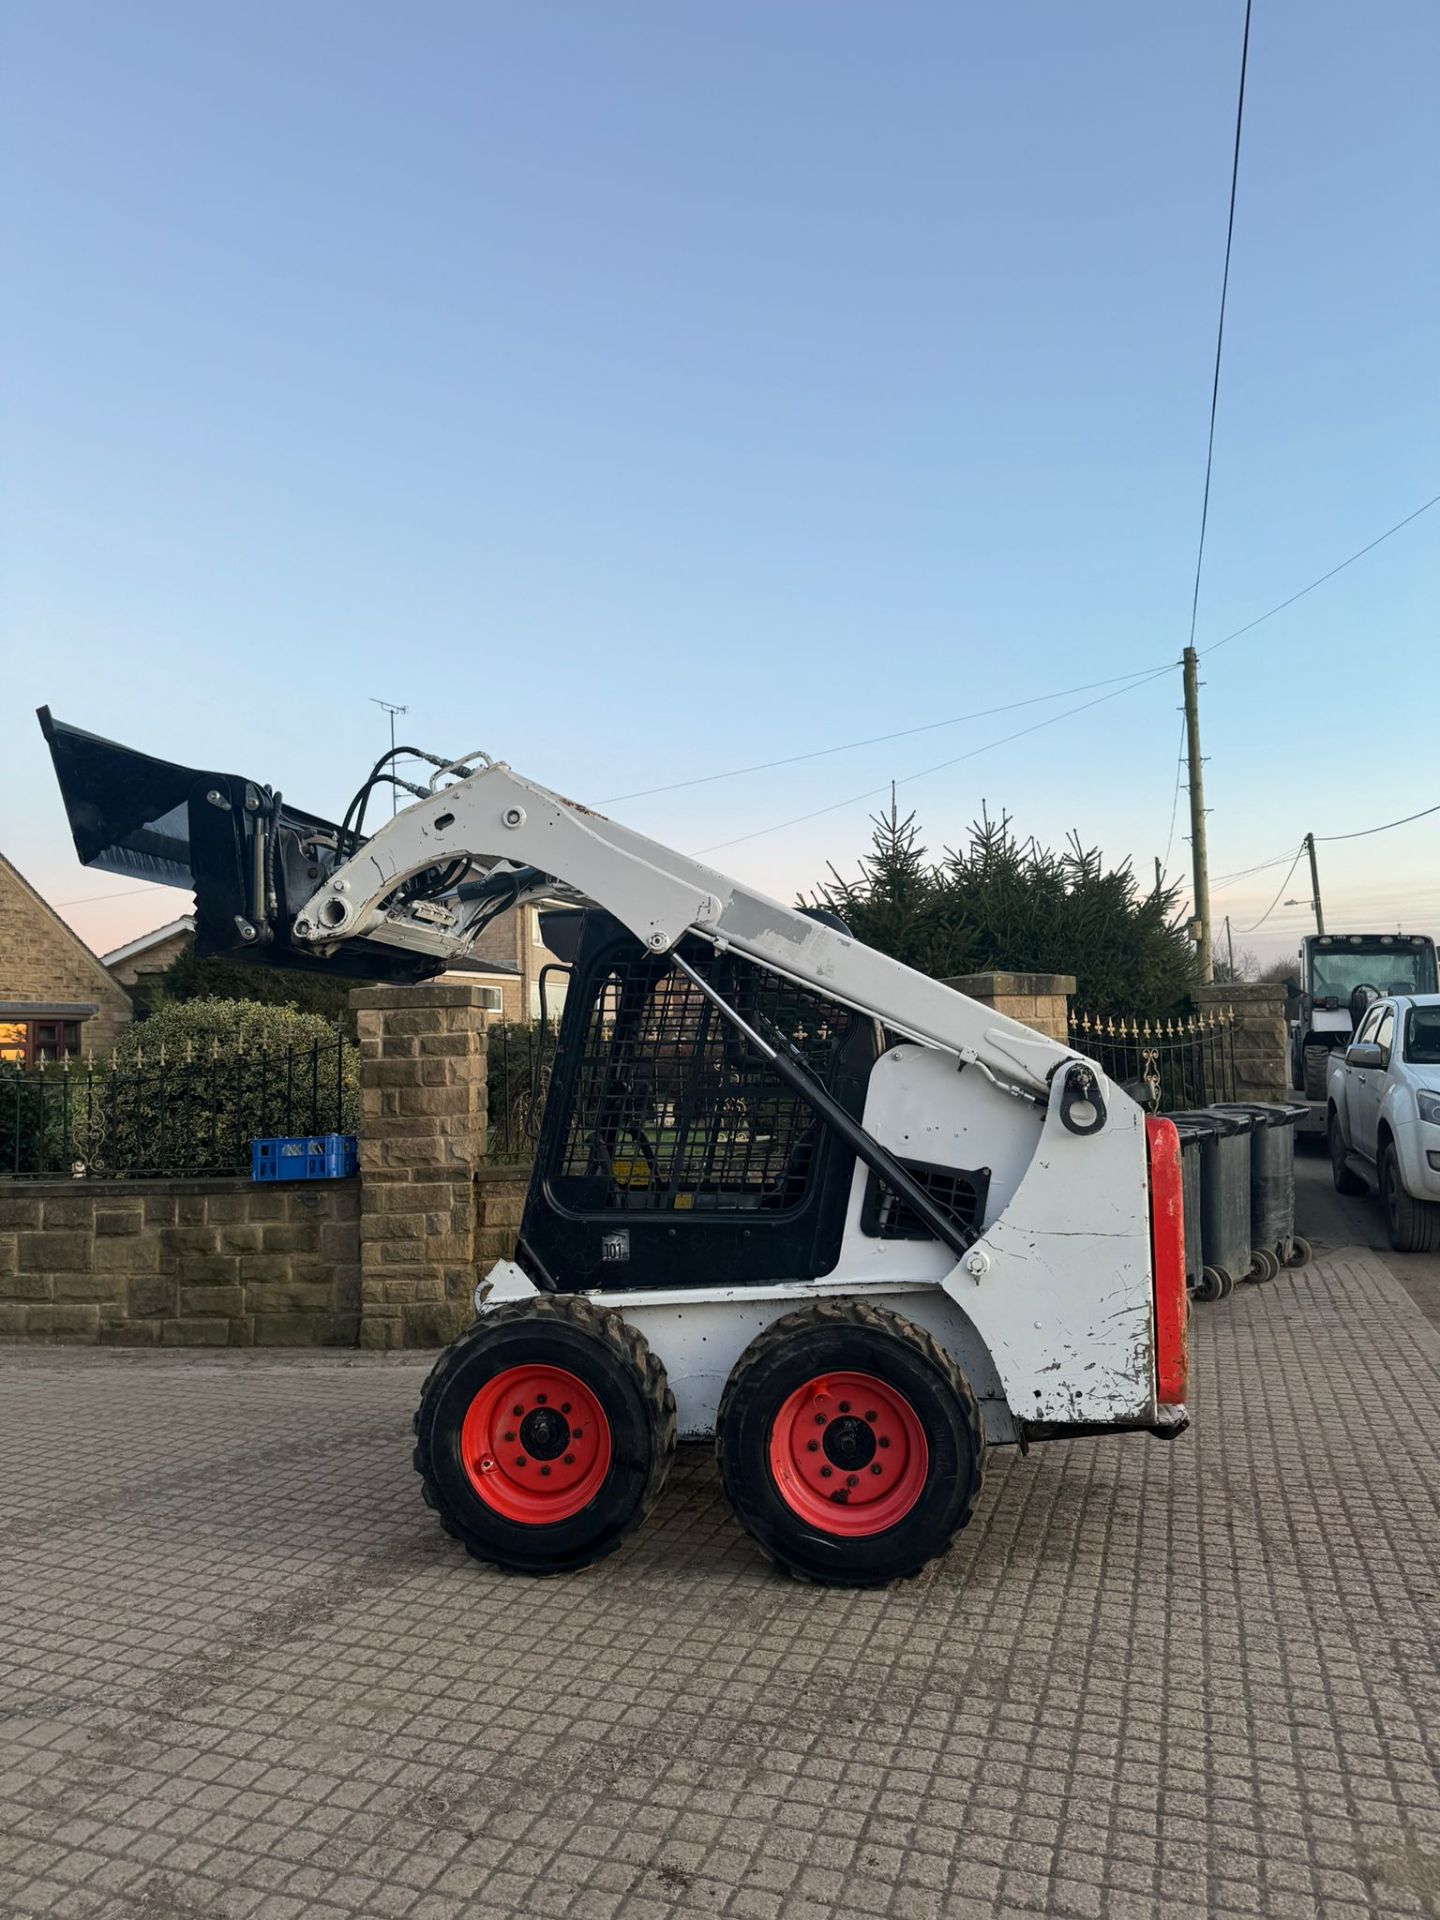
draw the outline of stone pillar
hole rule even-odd
[[[361,989],[349,996],[359,1022],[361,1099],[360,1346],[370,1348],[442,1345],[470,1323],[476,1268],[475,1174],[486,1147],[486,1019],[481,988],[468,984],[429,984]]]
[[[1229,1007],[1234,1017],[1235,1090],[1238,1100],[1285,1101],[1294,1097],[1290,1088],[1285,988],[1282,982],[1238,982],[1198,987],[1191,996],[1202,1013]]]
[[[1068,1014],[1070,997],[1074,995],[1077,984],[1075,976],[1064,974],[989,971],[951,978],[942,982],[971,998],[1063,1044],[1068,1043]]]

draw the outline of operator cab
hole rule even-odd
[[[609,914],[591,908],[583,916],[516,1258],[534,1283],[549,1292],[666,1288],[698,1272],[732,1286],[821,1277],[839,1261],[857,1156],[669,956],[650,953]],[[853,1120],[862,1118],[871,1071],[886,1045],[881,1024],[692,935],[680,943],[678,955],[756,1031],[784,1039],[817,1082]],[[959,1227],[979,1221],[986,1196],[983,1176],[952,1174],[942,1195],[925,1168],[901,1162]],[[926,1230],[878,1175],[870,1173],[862,1229],[896,1237]]]

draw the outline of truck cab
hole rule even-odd
[[[1368,1006],[1380,996],[1430,994],[1437,992],[1436,948],[1430,937],[1400,933],[1314,934],[1302,940],[1298,970],[1300,993],[1290,1021],[1291,1084],[1312,1100],[1324,1100],[1331,1052],[1347,1048]]]

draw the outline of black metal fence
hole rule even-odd
[[[555,1057],[557,1038],[556,1023],[509,1023],[492,1025],[487,1032],[487,1158],[494,1164],[530,1161],[534,1154]]]
[[[0,1177],[151,1178],[215,1175],[249,1171],[254,1138],[358,1130],[358,1048],[338,1030],[334,1037],[305,1048],[275,1051],[190,1047],[180,1055],[160,1049],[114,1061],[64,1060],[25,1070],[0,1069]]]
[[[1169,1112],[1204,1106],[1236,1098],[1233,1016],[1229,1009],[1216,1009],[1154,1022],[1072,1013],[1069,1025],[1069,1045],[1098,1063],[1110,1078],[1152,1110]]]

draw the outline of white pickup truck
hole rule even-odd
[[[1327,1133],[1335,1186],[1340,1193],[1359,1194],[1376,1184],[1384,1204],[1391,1243],[1399,1251],[1422,1252],[1440,1249],[1440,994],[1379,997],[1367,1009],[1347,1050],[1332,1055],[1327,1087]]]

